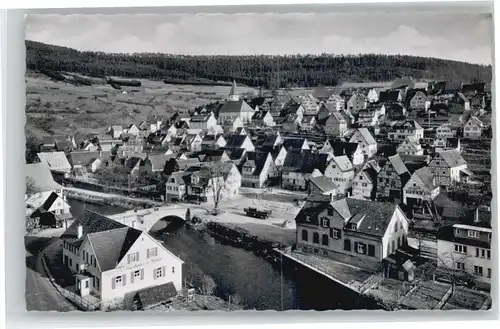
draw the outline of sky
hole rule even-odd
[[[465,14],[367,13],[267,13],[221,14],[106,15],[28,15],[26,19],[26,39],[83,50],[126,53],[148,52],[193,55],[290,54],[361,54],[366,53],[389,54],[400,54],[441,58],[488,65],[492,63],[493,26],[491,14]]]

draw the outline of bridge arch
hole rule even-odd
[[[170,214],[158,219],[149,229],[149,233],[157,233],[170,232],[174,231],[183,226],[186,222],[185,216],[181,217],[177,214]]]

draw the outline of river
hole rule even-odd
[[[185,263],[183,269],[183,277],[196,286],[200,281],[203,274],[210,276],[216,284],[215,294],[227,300],[229,296],[237,296],[244,308],[262,310],[288,310],[297,309],[301,310],[358,309],[376,309],[380,308],[374,302],[357,294],[350,290],[308,269],[297,266],[289,261],[285,261],[280,265],[272,264],[249,251],[220,243],[206,233],[198,232],[183,226],[173,234],[158,236],[169,250],[180,257]],[[85,208],[107,215],[123,212],[125,208],[86,204]],[[80,215],[84,208],[82,202],[72,199],[68,199],[73,215]]]

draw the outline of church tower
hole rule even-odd
[[[234,79],[233,82],[229,95],[229,101],[239,101],[240,99],[239,95],[236,92],[236,83]]]

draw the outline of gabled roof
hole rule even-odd
[[[61,171],[71,170],[71,166],[64,152],[42,152],[37,154],[38,157],[42,163],[46,163],[49,166],[50,170]]]
[[[467,164],[466,162],[461,155],[457,150],[444,150],[446,151],[442,151],[438,152],[450,168],[451,168]]]
[[[343,156],[334,156],[332,160],[339,168],[342,172],[347,172],[345,171],[353,170],[353,166],[351,162],[347,156],[345,155],[341,155]]]
[[[249,139],[251,138],[247,135],[231,134],[226,139],[226,143],[225,148],[241,148],[243,144],[247,138]]]
[[[168,300],[174,297],[178,294],[173,282],[169,282],[167,283],[153,286],[145,288],[139,290],[135,293],[138,298],[143,309],[146,309],[152,307]]]
[[[468,123],[470,121],[480,127],[483,127],[483,125],[482,121],[478,118],[476,117],[478,116],[471,116],[469,120],[468,119]]]
[[[422,183],[423,183],[426,188],[430,190],[434,190],[437,186],[435,183],[434,176],[428,167],[423,167],[413,172],[412,177],[417,176]]]
[[[286,157],[284,161],[283,167],[285,171],[298,171],[302,173],[312,173],[317,168],[320,172],[324,172],[328,163],[327,161],[328,157],[328,154],[324,154],[312,153],[309,151],[303,151],[295,149],[287,152]]]
[[[226,101],[219,110],[219,115],[222,113],[233,113],[252,112],[253,114],[254,110],[243,100],[240,100],[236,101]]]
[[[306,144],[306,139],[302,138],[292,137],[285,137],[283,140],[283,144],[282,144],[285,149],[288,150],[302,149],[302,148],[305,142]]]
[[[460,81],[447,81],[444,88],[444,92],[456,92],[461,91],[462,87],[462,82]]]
[[[328,121],[332,120],[333,121],[340,123],[346,123],[346,119],[344,117],[340,112],[334,111],[333,111],[330,116],[327,120]]]
[[[310,177],[309,179],[310,183],[317,187],[322,193],[330,192],[335,190],[337,187],[331,180],[323,175],[318,175],[320,176]]]
[[[361,135],[365,141],[368,145],[373,145],[378,143],[376,141],[367,128],[358,128],[357,130]]]
[[[388,161],[390,162],[392,166],[395,170],[398,176],[399,175],[400,176],[406,173],[410,173],[409,172],[407,168],[401,158],[399,154],[398,154],[388,157]]]
[[[35,193],[61,189],[61,185],[57,184],[54,180],[48,165],[44,163],[35,163],[31,164],[25,164],[25,179],[27,180],[29,179],[32,183],[31,190]]]
[[[403,121],[399,121],[395,124],[393,125],[393,129],[408,129],[407,126],[408,126],[412,129],[416,130],[420,130],[424,129],[422,127],[417,121],[413,120],[405,120]]]
[[[200,114],[192,116],[190,120],[190,122],[207,122],[211,116],[213,114],[210,112],[208,113]]]
[[[148,157],[151,163],[153,171],[154,170],[163,170],[165,166],[166,162],[172,158],[176,158],[174,154],[165,155],[163,154],[151,154],[153,155],[148,155]]]
[[[383,103],[390,102],[397,102],[400,94],[399,90],[386,90],[384,91],[380,91],[379,96],[379,102]]]
[[[332,148],[332,149],[334,156],[340,156],[345,155],[349,158],[351,159],[354,155],[354,154],[359,147],[359,144],[357,143],[344,142],[332,139],[328,142]]]
[[[252,117],[252,120],[260,120],[264,119],[264,117],[270,112],[268,111],[257,111],[257,113],[256,111]]]
[[[247,152],[246,155],[246,161],[242,166],[255,168],[252,174],[255,175],[260,175],[260,174],[264,168],[264,166],[269,155],[269,152]]]

